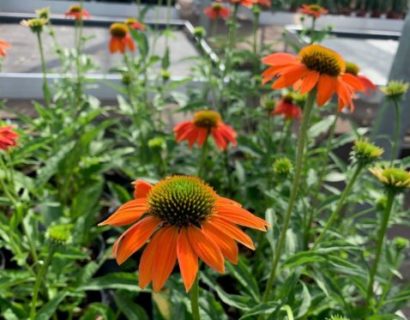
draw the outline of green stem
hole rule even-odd
[[[289,225],[291,217],[297,198],[302,176],[304,161],[304,157],[305,143],[307,139],[307,132],[309,127],[311,111],[313,110],[316,93],[316,89],[309,93],[305,106],[301,125],[299,135],[296,158],[295,170],[288,207],[286,212],[276,248],[272,262],[271,273],[267,283],[263,298],[263,302],[267,302],[269,298],[274,281],[281,254],[286,242],[286,235]]]
[[[353,175],[350,180],[347,184],[342,193],[337,204],[336,208],[332,213],[326,223],[322,231],[322,232],[316,240],[312,248],[316,248],[318,244],[319,244],[333,224],[338,217],[344,205],[346,200],[352,189],[360,173],[364,167],[363,165],[357,165],[356,169],[353,174]]]
[[[190,295],[192,314],[192,319],[195,320],[200,320],[199,305],[199,284],[198,286],[199,278],[199,274],[198,274],[190,291]]]
[[[259,13],[255,12],[254,14],[253,25],[253,52],[255,55],[256,56],[258,52],[258,48],[257,43],[258,39],[257,39],[259,23]]]
[[[34,286],[32,299],[30,313],[30,320],[34,320],[36,316],[36,307],[40,288],[44,281],[44,278],[51,260],[54,253],[54,245],[50,243],[47,257],[40,269],[39,273],[37,274],[36,279],[35,286]]]
[[[394,158],[395,160],[398,156],[398,147],[400,143],[401,119],[401,108],[397,100],[394,100],[395,114],[395,124],[393,140],[391,156],[391,160],[390,165],[392,165]]]
[[[208,141],[209,137],[207,135],[207,137],[205,140],[203,146],[202,144],[200,160],[198,168],[198,176],[204,179],[206,170],[205,171],[207,158],[208,150]]]
[[[43,45],[42,41],[41,34],[40,32],[36,32],[38,43],[41,61],[41,65],[43,78],[43,92],[46,106],[49,107],[50,103],[50,92],[48,87],[47,74],[46,64],[45,59]]]
[[[314,37],[316,26],[316,18],[312,18],[312,23],[309,38],[310,36],[309,44],[315,43],[314,42]]]
[[[384,239],[386,233],[391,212],[395,196],[394,192],[390,190],[387,193],[387,201],[384,213],[383,214],[380,228],[377,236],[376,249],[376,254],[374,262],[372,267],[370,271],[369,280],[367,291],[367,306],[369,312],[370,308],[373,304],[372,302],[374,295],[373,287],[375,278],[380,260],[382,252]]]
[[[76,102],[77,106],[80,106],[82,91],[82,77],[81,62],[80,60],[81,56],[82,44],[82,40],[83,20],[81,19],[77,20],[76,20],[75,26],[76,34],[75,44],[76,48],[76,56],[75,60],[76,66],[76,78],[77,82],[76,87]]]

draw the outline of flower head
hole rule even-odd
[[[193,33],[194,36],[200,38],[204,38],[206,36],[206,32],[205,28],[201,27],[195,27]]]
[[[272,115],[281,115],[287,120],[293,120],[300,119],[302,112],[301,108],[293,102],[293,95],[291,94],[287,94],[280,99],[276,105],[275,109],[273,110]]]
[[[382,167],[375,167],[368,170],[388,189],[394,192],[400,192],[407,188],[410,188],[410,172],[407,171],[401,168],[389,167],[384,168]]]
[[[0,150],[4,150],[6,151],[10,149],[11,147],[15,147],[17,144],[17,140],[19,136],[17,132],[13,130],[14,129],[10,126],[2,126],[4,127],[0,127]]]
[[[44,7],[46,8],[41,8],[36,10],[35,12],[37,17],[41,19],[44,19],[48,21],[50,18],[50,8],[48,7]]]
[[[241,0],[241,5],[248,7],[259,6],[267,8],[271,7],[272,1],[270,0],[243,0],[242,2]]]
[[[372,91],[376,90],[376,86],[370,79],[363,75],[359,74],[360,72],[360,67],[356,64],[352,62],[346,62],[346,66],[345,73],[350,74],[357,77],[362,83],[364,87],[366,92]]]
[[[6,50],[10,48],[11,46],[7,41],[0,39],[0,57],[5,57],[6,55]]]
[[[189,121],[185,121],[180,123],[175,126],[174,131],[177,142],[187,140],[190,148],[196,143],[201,147],[207,139],[209,135],[211,135],[219,149],[224,150],[228,147],[228,143],[237,144],[236,137],[236,132],[229,126],[224,123],[223,122],[219,113],[211,110],[204,110],[195,113],[193,119]]]
[[[65,16],[68,17],[73,18],[76,20],[81,20],[90,18],[90,15],[88,11],[80,5],[73,5],[69,7],[68,11],[65,12]]]
[[[123,23],[113,23],[110,28],[111,40],[110,38],[109,49],[112,54],[117,52],[124,53],[127,49],[130,51],[135,51],[136,48],[131,36],[127,25]]]
[[[402,237],[398,236],[400,237],[396,237],[393,239],[393,243],[397,250],[403,250],[408,248],[410,244],[410,240],[406,238]]]
[[[290,175],[293,170],[293,165],[289,158],[285,157],[281,157],[283,158],[276,159],[274,163],[273,164],[273,171],[276,176],[283,178],[285,178]]]
[[[198,257],[210,267],[220,272],[224,272],[224,258],[235,264],[238,260],[237,241],[251,249],[255,249],[252,240],[237,225],[243,226],[265,231],[267,224],[264,220],[253,215],[235,202],[229,199],[221,197],[209,186],[197,177],[185,176],[170,176],[153,186],[141,180],[135,181],[135,199],[124,204],[112,215],[100,225],[120,226],[134,224],[115,241],[113,248],[113,254],[120,265],[137,251],[151,238],[142,255],[139,266],[139,285],[143,288],[152,282],[154,291],[160,291],[178,261],[179,267],[186,290],[190,290],[198,271]]]
[[[402,81],[398,81],[392,80],[393,81],[389,81],[387,85],[381,88],[381,90],[385,95],[388,99],[393,99],[391,100],[397,99],[401,99],[407,92],[409,88],[410,84],[410,83]]]
[[[171,72],[169,70],[165,69],[161,69],[160,72],[161,76],[163,81],[166,82],[171,78]]]
[[[136,19],[134,18],[127,18],[124,22],[129,28],[134,30],[145,31],[145,25]]]
[[[270,67],[262,73],[263,79],[263,83],[267,83],[277,77],[279,78],[272,85],[272,89],[281,89],[290,86],[304,94],[315,89],[317,90],[316,101],[320,107],[324,104],[336,93],[338,97],[339,111],[348,106],[352,110],[354,109],[353,96],[356,91],[364,91],[364,87],[361,81],[355,76],[345,72],[345,63],[343,59],[337,52],[317,44],[313,44],[303,48],[297,56],[285,53],[275,53],[263,58],[263,62]]]
[[[22,26],[30,28],[30,30],[34,33],[40,33],[43,31],[43,27],[48,23],[48,20],[41,18],[32,18],[34,19],[22,20],[20,23]]]
[[[230,10],[221,3],[219,2],[213,2],[212,4],[204,9],[204,13],[209,19],[214,20],[215,20],[219,18],[223,19],[227,19],[228,18],[230,14]]]
[[[369,142],[367,139],[362,138],[357,140],[354,143],[352,155],[353,155],[354,160],[358,162],[358,164],[362,165],[366,165],[371,163],[375,161],[380,158],[384,151],[384,150]]]
[[[328,12],[328,10],[317,4],[303,4],[299,9],[298,11],[303,14],[311,17],[314,19],[316,19],[323,15],[326,15]]]
[[[57,243],[62,244],[63,244],[69,241],[71,237],[71,232],[73,228],[73,224],[56,224],[58,225],[53,225],[48,228],[47,232],[48,238]]]

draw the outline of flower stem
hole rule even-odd
[[[40,32],[36,32],[38,43],[41,61],[41,65],[43,78],[43,91],[46,107],[49,107],[50,101],[50,93],[48,85],[47,74],[44,52],[42,40]]]
[[[374,282],[381,256],[383,245],[384,240],[387,229],[390,216],[395,196],[394,192],[390,190],[387,193],[387,201],[384,213],[383,214],[380,228],[377,236],[376,249],[376,254],[374,262],[370,271],[369,280],[367,291],[367,304],[368,312],[372,304],[374,294],[373,290]]]
[[[202,178],[205,178],[205,170],[207,157],[208,151],[208,135],[202,146],[201,151],[200,160],[198,168],[198,176]]]
[[[353,175],[350,180],[347,184],[342,193],[337,204],[336,208],[332,213],[326,223],[322,231],[322,232],[316,240],[312,248],[316,248],[317,246],[321,241],[324,237],[327,232],[331,227],[335,221],[338,217],[344,205],[346,200],[352,189],[360,173],[364,167],[365,166],[358,164],[353,174]]]
[[[39,293],[41,285],[44,281],[44,278],[51,260],[54,253],[54,244],[50,243],[48,251],[48,254],[46,259],[42,265],[36,277],[36,281],[34,286],[32,299],[30,311],[30,320],[34,320],[36,317],[36,307]]]
[[[257,39],[259,23],[259,13],[257,12],[254,13],[253,26],[253,52],[256,56],[258,52],[257,42]]]
[[[286,242],[286,235],[289,225],[293,209],[296,203],[297,198],[302,176],[304,160],[304,151],[307,138],[307,133],[309,126],[310,116],[314,106],[314,102],[316,94],[316,90],[314,90],[309,93],[305,106],[301,125],[299,135],[296,158],[295,170],[288,207],[284,218],[284,222],[281,230],[272,262],[271,273],[267,283],[263,298],[263,302],[267,302],[269,298],[274,281],[281,254]]]
[[[199,283],[198,285],[199,279],[199,275],[197,275],[197,276],[190,291],[190,294],[192,317],[193,320],[200,320],[199,305]]]
[[[398,158],[398,147],[400,142],[401,116],[401,109],[397,99],[394,100],[395,114],[395,124],[393,140],[391,156],[391,160],[390,165],[392,165],[393,161],[397,156]]]

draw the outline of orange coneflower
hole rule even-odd
[[[0,150],[4,150],[7,151],[8,149],[17,145],[17,140],[19,136],[17,132],[15,132],[11,126],[2,126],[4,127],[0,127]]]
[[[128,26],[123,23],[113,23],[110,28],[111,40],[110,38],[109,49],[111,53],[117,52],[124,53],[127,49],[130,51],[135,51],[135,45],[129,32]]]
[[[217,2],[213,2],[212,4],[204,9],[204,13],[209,19],[214,20],[220,18],[224,19],[228,18],[230,14],[230,10],[221,3]]]
[[[306,15],[310,16],[315,19],[319,18],[322,15],[326,15],[328,12],[328,10],[317,4],[313,4],[309,5],[307,4],[305,4],[301,6],[298,11],[303,14]]]
[[[189,121],[185,121],[180,123],[175,126],[174,131],[177,142],[187,140],[190,148],[196,143],[201,147],[207,139],[209,135],[212,135],[216,144],[221,150],[225,150],[227,147],[229,142],[236,146],[237,143],[236,138],[237,134],[232,128],[224,123],[223,122],[219,113],[211,110],[203,110],[195,113],[193,119]]]
[[[362,83],[364,87],[366,92],[372,91],[376,90],[377,87],[370,79],[363,75],[359,74],[360,70],[359,66],[357,64],[350,62],[346,62],[346,68],[345,72],[353,75],[357,77]]]
[[[124,23],[130,28],[135,30],[144,31],[145,31],[145,25],[136,19],[134,18],[127,18]]]
[[[272,54],[263,58],[263,63],[270,66],[263,74],[263,83],[267,83],[275,77],[280,77],[273,83],[272,88],[279,89],[293,85],[294,89],[298,90],[302,93],[306,93],[316,88],[317,90],[316,100],[319,107],[324,104],[336,93],[338,97],[339,111],[348,106],[352,110],[354,109],[353,96],[356,91],[364,91],[364,87],[361,81],[355,76],[345,72],[345,62],[337,52],[317,44],[313,44],[305,47],[300,51],[298,56],[285,53],[278,53]]]
[[[294,104],[292,95],[289,94],[284,96],[280,99],[276,105],[274,110],[272,111],[272,115],[281,115],[287,120],[300,119],[302,112],[301,108],[295,104]]]
[[[68,17],[74,18],[76,20],[81,20],[85,19],[90,18],[90,13],[84,8],[80,5],[73,5],[69,7],[68,11],[65,12],[65,16]]]
[[[135,181],[135,199],[124,204],[112,215],[99,225],[121,226],[135,223],[115,241],[113,248],[113,252],[118,264],[121,264],[137,251],[151,238],[142,255],[139,266],[139,285],[143,288],[152,282],[154,291],[160,291],[169,277],[177,261],[186,290],[189,291],[196,277],[198,270],[198,258],[202,259],[207,265],[219,272],[224,272],[224,258],[235,264],[238,260],[238,250],[236,241],[241,243],[250,249],[254,249],[254,245],[250,237],[243,232],[237,225],[243,226],[265,231],[268,224],[262,219],[253,215],[232,200],[220,196],[210,187],[197,177],[185,176],[172,176],[162,180],[154,186],[140,180]]]
[[[0,57],[5,57],[6,55],[6,50],[10,48],[11,46],[7,41],[0,39]]]
[[[272,2],[270,1],[272,0],[244,0],[240,3],[244,6],[249,7],[255,6],[253,5],[258,5],[264,7],[271,7]]]

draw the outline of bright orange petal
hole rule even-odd
[[[296,65],[291,67],[290,67],[284,71],[282,73],[280,77],[273,83],[272,88],[277,89],[285,88],[286,87],[290,86],[300,79],[304,77],[308,70],[304,64],[300,63]]]
[[[161,228],[153,237],[146,247],[141,257],[139,265],[139,286],[144,289],[152,280],[152,275],[153,265],[157,262],[155,261],[156,255],[156,251],[162,249],[159,246],[159,240],[162,239],[158,236],[163,232]]]
[[[195,253],[208,265],[219,272],[224,272],[224,261],[223,256],[218,246],[211,241],[201,230],[196,227],[189,227],[187,230],[189,240],[192,247]]]
[[[316,85],[319,79],[320,74],[317,72],[313,71],[309,71],[302,81],[301,84],[300,89],[300,93],[304,94],[310,92]]]
[[[218,148],[222,150],[225,150],[227,146],[227,143],[223,137],[220,132],[217,128],[213,128],[211,132],[212,132],[212,135]]]
[[[215,216],[216,216],[225,220],[228,222],[232,223],[251,228],[257,229],[265,232],[268,225],[266,221],[252,214],[246,210],[240,207],[232,205],[226,205],[217,209]]]
[[[198,129],[198,135],[197,140],[198,146],[202,146],[204,143],[208,135],[208,130],[205,128],[202,128]]]
[[[126,231],[118,238],[114,244],[113,249],[113,254],[117,262],[120,266],[124,262],[134,253],[142,247],[157,228],[161,221],[156,217],[152,216],[148,216],[135,224]]]
[[[139,179],[133,182],[134,188],[134,196],[136,199],[140,198],[144,198],[148,196],[149,193],[152,188],[152,185],[147,182]]]
[[[147,199],[143,198],[133,200],[129,201],[124,204],[113,214],[109,218],[98,224],[100,226],[106,225],[119,226],[130,224],[136,221],[147,212],[148,208],[147,203]]]
[[[290,54],[284,53],[275,53],[270,55],[269,55],[262,58],[262,62],[263,64],[275,66],[295,63],[297,60],[296,56]]]
[[[215,227],[220,231],[226,234],[247,247],[252,250],[256,249],[251,238],[245,233],[240,229],[234,225],[230,223],[225,220],[215,216],[212,216],[208,221]]]
[[[225,234],[221,232],[211,224],[209,222],[205,222],[202,226],[203,231],[209,239],[215,243],[220,249],[224,257],[226,257],[231,263],[236,264],[238,261],[238,248],[236,242],[232,238]]]
[[[158,236],[160,237],[158,246],[161,249],[156,251],[155,256],[155,262],[152,268],[152,274],[153,290],[156,292],[160,291],[169,277],[175,265],[177,257],[177,248],[178,230],[176,227],[170,226],[162,229],[162,233]]]
[[[332,96],[333,95],[337,88],[337,79],[333,77],[326,75],[321,75],[319,79],[317,89],[318,87],[317,98],[317,102],[318,106],[321,106],[327,102]]]
[[[353,88],[358,91],[365,91],[365,87],[360,79],[353,75],[346,73],[341,76],[342,80]]]
[[[185,287],[186,291],[188,292],[192,286],[195,280],[198,270],[198,257],[193,250],[188,237],[186,228],[182,228],[180,231],[177,242],[177,255],[181,274]]]

